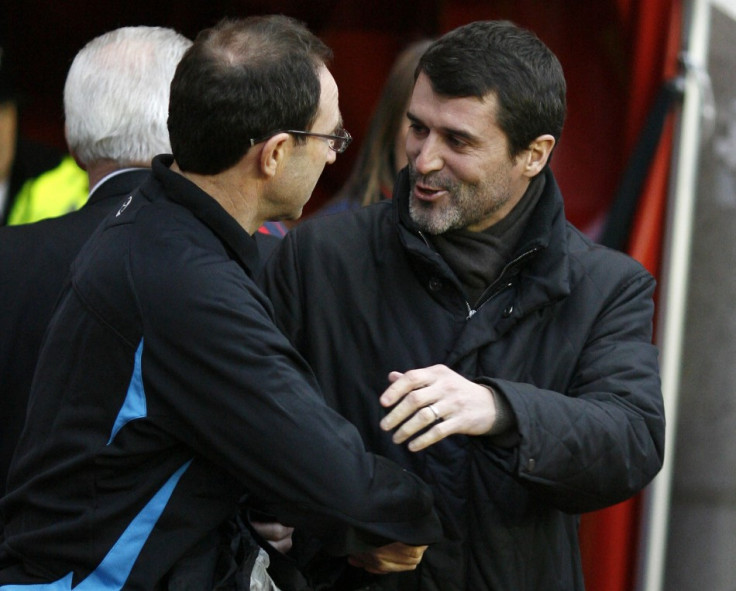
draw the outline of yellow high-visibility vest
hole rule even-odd
[[[43,219],[60,216],[78,209],[87,202],[89,191],[89,183],[87,173],[79,167],[71,156],[65,156],[57,167],[45,172],[37,177],[27,180],[22,186],[15,199],[7,219],[7,225],[16,225],[34,222]]]

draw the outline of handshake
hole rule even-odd
[[[375,574],[384,574],[403,571],[414,570],[420,562],[428,546],[412,546],[399,542],[395,542],[370,551],[349,556],[348,561],[351,565]],[[251,521],[252,527],[277,550],[282,553],[286,553],[291,549],[293,528],[274,522],[263,522]]]

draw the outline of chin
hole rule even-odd
[[[292,221],[300,219],[302,215],[303,211],[303,206],[298,209],[284,214],[278,217],[278,221]]]
[[[302,217],[303,211],[303,210],[301,207],[298,212],[296,212],[288,218],[286,219],[290,220],[294,220],[294,221],[298,220]]]
[[[446,232],[448,223],[442,211],[435,207],[430,203],[419,200],[413,200],[410,204],[409,213],[412,220],[417,226],[422,231],[432,235],[440,234]]]

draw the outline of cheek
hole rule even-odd
[[[475,154],[473,155],[456,155],[447,159],[446,166],[452,170],[455,177],[459,180],[475,185],[480,184],[495,183],[501,178],[507,178],[510,172],[510,167],[508,163],[484,156]]]

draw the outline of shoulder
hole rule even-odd
[[[642,289],[649,292],[653,291],[656,281],[649,271],[640,263],[627,254],[602,245],[598,244],[568,223],[567,228],[567,243],[571,277],[574,285],[583,282],[588,283],[598,291],[611,290],[623,290],[630,286],[638,286]]]
[[[74,264],[74,283],[78,292],[83,294],[87,304],[105,318],[126,319],[122,311],[132,314],[137,310],[147,326],[167,327],[182,335],[185,328],[177,326],[183,322],[201,327],[197,320],[219,310],[223,317],[230,317],[244,306],[254,305],[258,295],[251,279],[209,227],[183,206],[167,200],[150,201],[136,191],[129,205],[110,215],[83,249]]]
[[[390,203],[380,203],[365,207],[357,211],[307,220],[290,231],[265,264],[262,280],[267,292],[274,298],[274,292],[281,292],[285,301],[292,297],[297,285],[301,285],[304,290],[313,290],[326,296],[326,290],[345,293],[359,293],[375,282],[378,274],[401,264],[404,259],[396,254],[401,249]]]
[[[335,198],[327,202],[318,209],[313,215],[315,218],[350,211],[354,211],[361,208],[359,200],[346,197],[342,197],[340,198]]]
[[[1,257],[15,261],[15,266],[22,268],[24,275],[35,272],[36,263],[44,261],[53,264],[69,264],[84,243],[104,217],[106,210],[82,208],[84,209],[58,217],[35,222],[0,228],[0,252],[13,253],[13,257]]]
[[[385,231],[393,226],[392,221],[392,208],[389,200],[354,210],[306,219],[288,233],[300,241],[304,241],[328,248],[349,248],[353,245],[362,244],[376,234]]]

